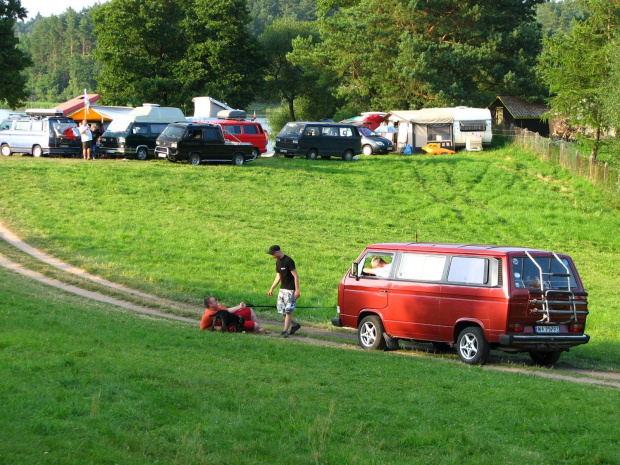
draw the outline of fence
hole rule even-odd
[[[533,152],[541,159],[557,164],[577,175],[586,179],[595,184],[616,192],[620,192],[620,168],[616,165],[611,165],[607,162],[603,163],[590,158],[589,154],[581,154],[575,144],[566,141],[543,137],[534,132],[519,128],[514,129],[493,131],[493,135],[511,142],[521,149]]]

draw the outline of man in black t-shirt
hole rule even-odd
[[[284,315],[284,329],[282,333],[283,338],[295,333],[301,327],[302,326],[293,319],[292,314],[295,308],[296,300],[300,296],[299,285],[299,279],[293,259],[283,254],[278,245],[272,245],[267,252],[276,260],[276,277],[267,295],[271,297],[275,288],[280,284],[280,288],[277,300],[277,312]]]

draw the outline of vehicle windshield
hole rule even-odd
[[[161,135],[169,138],[172,139],[180,140],[182,137],[186,127],[173,125],[168,125],[164,130]]]
[[[116,133],[120,133],[127,132],[129,128],[132,123],[132,119],[122,118],[116,118],[111,122],[107,128],[106,132]]]
[[[576,288],[577,284],[569,261],[565,258],[561,258],[561,263],[553,255],[542,257],[533,257],[542,270],[542,281],[543,289],[568,290],[568,285],[572,289]],[[511,265],[514,285],[518,288],[541,289],[541,274],[539,269],[529,257],[513,257]],[[566,276],[566,267],[569,272],[569,277]]]
[[[358,130],[362,135],[367,136],[376,136],[377,134],[375,132],[364,126],[358,126]]]
[[[288,134],[301,135],[303,132],[305,125],[300,123],[290,122],[291,123],[287,123],[281,131],[282,134]]]

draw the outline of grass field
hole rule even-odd
[[[293,464],[551,464],[620,464],[620,452],[616,428],[620,390],[545,379],[523,374],[501,373],[448,360],[411,357],[388,353],[314,346],[280,338],[239,334],[205,333],[185,324],[142,318],[57,291],[0,269],[0,459],[1,465],[30,464]]]

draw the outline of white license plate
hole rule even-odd
[[[535,326],[535,332],[538,333],[560,333],[560,327],[558,326]]]
[[[284,149],[279,150],[283,153],[287,153],[287,151],[288,150]]]

